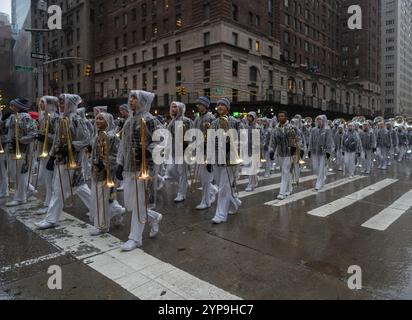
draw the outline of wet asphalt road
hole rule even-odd
[[[370,176],[350,182],[322,193],[276,207],[265,205],[268,201],[274,200],[274,190],[266,191],[242,198],[243,204],[239,213],[231,217],[227,223],[217,226],[212,225],[210,221],[214,214],[214,207],[201,213],[193,209],[199,201],[199,190],[184,203],[174,204],[176,185],[171,182],[159,194],[157,211],[164,215],[159,236],[153,240],[148,238],[148,227],[145,231],[144,252],[194,276],[243,299],[412,299],[412,208],[406,211],[384,231],[361,227],[363,223],[391,205],[394,201],[412,189],[412,160],[400,164],[395,164],[386,172],[375,169]],[[62,252],[56,246],[28,228],[12,214],[0,209],[0,299],[136,299],[137,297],[108,277],[103,275],[76,258],[76,253]],[[354,200],[350,205],[324,218],[306,214],[312,210],[374,184],[386,178],[398,180],[360,200]],[[52,265],[62,266],[63,290],[55,291],[47,289],[48,269]],[[350,290],[347,285],[348,267],[358,265],[362,271],[362,290]],[[74,207],[65,208],[65,212],[87,223],[86,208],[77,198]],[[113,227],[111,234],[122,241],[126,240],[129,232],[130,213],[123,227]],[[294,193],[312,189],[312,180],[302,183]],[[279,177],[259,182],[260,187],[281,182]],[[342,173],[335,172],[328,179],[327,184],[344,178]],[[33,209],[24,209],[26,215],[33,215]],[[239,185],[238,190],[242,192],[247,185]],[[304,172],[302,176],[310,176],[312,172]],[[32,261],[27,265],[20,265],[26,261]]]

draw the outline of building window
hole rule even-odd
[[[249,73],[249,78],[250,82],[257,82],[257,77],[258,69],[256,67],[252,66],[251,68],[250,66]]]
[[[234,46],[238,46],[238,34],[234,32],[232,34],[232,38],[233,44]]]
[[[137,77],[135,74],[133,77],[133,88],[131,89],[134,89],[138,87],[137,82]]]
[[[234,4],[232,4],[232,16],[233,20],[238,21],[238,6]]]
[[[256,52],[260,52],[260,43],[261,42],[257,41],[255,43],[255,48]]]
[[[179,29],[181,28],[183,23],[181,14],[177,14],[176,17],[176,28]]]
[[[238,77],[238,61],[233,60],[232,63],[232,76],[234,77]]]
[[[204,82],[209,82],[210,80],[210,60],[207,60],[203,62],[203,70]]]
[[[168,44],[164,44],[163,47],[164,52],[164,56],[168,56],[169,54],[169,45]]]
[[[238,102],[238,98],[239,94],[238,93],[238,89],[233,88],[232,91],[232,101],[234,102]]]
[[[152,50],[153,61],[154,60],[158,59],[157,58],[157,47],[153,47]]]
[[[182,70],[181,66],[176,66],[176,83],[179,84],[181,83],[182,77]]]
[[[168,84],[169,73],[169,69],[164,69],[163,72],[163,76],[164,84]]]
[[[208,46],[210,43],[210,32],[206,32],[203,34],[204,46]]]
[[[153,71],[153,90],[157,90],[158,80],[158,75],[157,71]]]
[[[157,23],[153,23],[152,26],[152,36],[155,37],[157,36],[158,32],[158,25]]]
[[[252,50],[253,48],[253,43],[252,39],[249,38],[248,41],[249,46],[249,50]]]
[[[142,88],[143,90],[147,90],[147,75],[148,74],[144,73],[142,75]]]
[[[181,51],[181,40],[177,40],[176,43],[176,53],[180,53]]]
[[[204,20],[208,20],[210,17],[210,5],[209,3],[205,3],[203,6],[203,18]]]

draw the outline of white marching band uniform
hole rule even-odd
[[[126,208],[131,214],[131,224],[128,239],[120,248],[124,251],[130,251],[143,245],[143,234],[146,224],[150,225],[150,238],[157,237],[163,216],[155,210],[157,202],[157,193],[164,184],[163,166],[153,162],[153,150],[159,142],[151,140],[156,129],[168,129],[173,139],[171,150],[165,150],[174,162],[167,167],[167,175],[176,179],[178,183],[175,203],[187,200],[190,179],[194,188],[197,178],[201,187],[200,202],[196,207],[197,211],[209,209],[216,200],[216,207],[212,223],[217,224],[226,222],[231,214],[237,213],[242,203],[237,196],[236,182],[238,174],[249,167],[240,160],[234,163],[229,155],[234,143],[227,134],[213,143],[216,163],[194,164],[193,176],[185,159],[177,159],[176,148],[183,142],[183,152],[188,143],[176,140],[175,132],[178,126],[183,126],[183,135],[191,128],[200,130],[205,138],[204,149],[206,154],[208,129],[240,132],[241,128],[246,129],[248,136],[248,156],[253,148],[252,136],[257,131],[260,136],[260,160],[257,165],[263,168],[265,178],[269,178],[275,161],[281,167],[281,181],[278,199],[283,200],[292,194],[294,182],[298,182],[301,172],[300,160],[306,155],[311,159],[313,172],[317,175],[315,190],[320,190],[325,186],[327,170],[331,161],[335,161],[336,169],[342,171],[351,178],[356,174],[357,160],[362,174],[371,174],[376,160],[378,169],[386,170],[393,159],[402,162],[412,160],[412,119],[401,125],[393,121],[361,122],[328,121],[325,115],[318,116],[315,121],[296,115],[290,122],[276,119],[259,118],[255,112],[249,112],[246,119],[239,120],[229,115],[231,102],[225,98],[218,100],[218,118],[209,111],[210,101],[207,97],[199,97],[196,102],[201,113],[193,122],[185,116],[186,106],[180,102],[172,102],[170,108],[171,122],[166,126],[149,112],[155,97],[153,93],[137,90],[130,92],[128,104],[120,106],[129,116],[115,126],[113,115],[107,113],[108,106],[94,107],[94,124],[86,118],[85,108],[78,108],[82,100],[78,95],[63,94],[59,97],[45,96],[40,99],[40,114],[38,123],[29,116],[29,101],[25,99],[15,99],[10,103],[13,113],[4,119],[0,110],[0,198],[9,197],[9,183],[14,181],[15,189],[12,200],[5,206],[16,206],[26,203],[33,188],[29,181],[29,168],[37,152],[49,151],[48,155],[40,157],[39,170],[36,184],[45,190],[44,205],[47,209],[45,219],[35,224],[40,230],[58,226],[65,202],[72,194],[77,195],[90,210],[90,220],[94,226],[93,237],[109,232],[112,221],[122,221]],[[247,192],[253,191],[258,185],[258,171],[249,170]],[[108,181],[123,185],[125,210],[116,199],[115,186]],[[78,167],[67,170],[72,155]],[[31,152],[34,141],[38,141],[38,149]],[[72,150],[68,146],[67,133],[70,137]],[[67,121],[69,132],[65,132],[64,121]],[[225,164],[217,162],[222,158],[227,159]],[[15,160],[19,150],[22,158]],[[46,120],[48,120],[48,133],[46,137]],[[234,145],[239,152],[239,140]],[[101,121],[106,122],[103,130]],[[337,157],[330,159],[333,152]],[[86,184],[90,179],[91,188]]]
[[[334,147],[333,139],[332,135],[332,131],[328,125],[327,117],[325,115],[321,115],[316,118],[316,127],[312,128],[310,133],[309,144],[309,157],[312,158],[312,168],[317,177],[315,186],[315,190],[319,190],[323,188],[325,184],[327,176],[326,161],[330,159],[331,154]]]

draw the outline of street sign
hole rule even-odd
[[[15,67],[15,71],[27,72],[31,73],[35,73],[36,71],[36,69],[32,67],[25,66],[21,66],[17,65]]]
[[[281,91],[281,104],[283,105],[287,105],[288,103],[288,96],[287,91]]]
[[[46,61],[51,59],[52,58],[48,55],[43,53],[33,53],[32,51],[31,56],[32,59],[46,60]]]

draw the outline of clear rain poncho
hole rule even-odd
[[[354,124],[348,123],[348,128],[343,137],[343,150],[344,152],[353,153],[360,153],[362,150],[362,146],[360,138]]]
[[[60,120],[64,117],[69,120],[69,131],[71,138],[74,159],[79,167],[74,173],[74,176],[72,186],[79,186],[85,183],[81,167],[82,153],[82,149],[89,145],[91,138],[91,136],[86,123],[77,113],[77,109],[82,100],[78,95],[68,94],[63,94],[58,98],[64,100],[64,112],[60,114]],[[68,161],[67,153],[68,149],[67,145],[67,141],[61,141],[62,134],[65,133],[64,128],[61,121],[57,121],[55,131],[56,133],[50,153],[51,156],[55,157],[58,165],[65,165]]]
[[[133,173],[140,171],[140,163],[142,158],[141,139],[140,126],[141,128],[141,119],[144,119],[146,124],[146,149],[147,159],[151,168],[153,167],[153,163],[151,154],[157,142],[152,142],[152,137],[155,130],[162,128],[161,124],[150,112],[151,106],[156,94],[140,90],[130,91],[129,98],[129,102],[132,96],[137,99],[137,108],[135,112],[132,111],[130,104],[129,105],[129,117],[123,127],[123,136],[119,148],[117,159],[117,163],[122,166],[125,172]]]
[[[97,115],[102,117],[106,120],[107,126],[105,132],[107,136],[108,155],[111,177],[114,181],[116,166],[117,168],[117,155],[120,142],[115,133],[115,128],[113,116],[110,114],[105,112],[101,112]],[[94,167],[93,178],[98,177],[98,181],[103,181],[106,177],[106,173],[105,171],[107,165],[105,155],[101,155],[101,150],[98,138],[97,134],[93,139],[92,146],[92,164],[98,164],[100,159],[105,164],[105,170],[99,171],[101,172],[96,171],[96,167]]]
[[[326,115],[322,115],[317,117],[317,119],[321,118],[321,124],[320,128],[316,123],[316,127],[312,128],[311,129],[309,140],[309,150],[312,154],[319,155],[323,155],[327,153],[331,154],[334,148],[334,144],[331,129],[329,128],[327,119]]]
[[[47,112],[49,115],[49,119],[48,148],[49,151],[52,146],[55,134],[55,130],[59,119],[58,108],[58,98],[53,96],[45,96],[40,99],[40,102],[44,102],[45,110],[40,112],[39,122],[39,126],[42,134],[45,134],[45,130],[46,114]],[[40,111],[40,106],[39,109]]]

